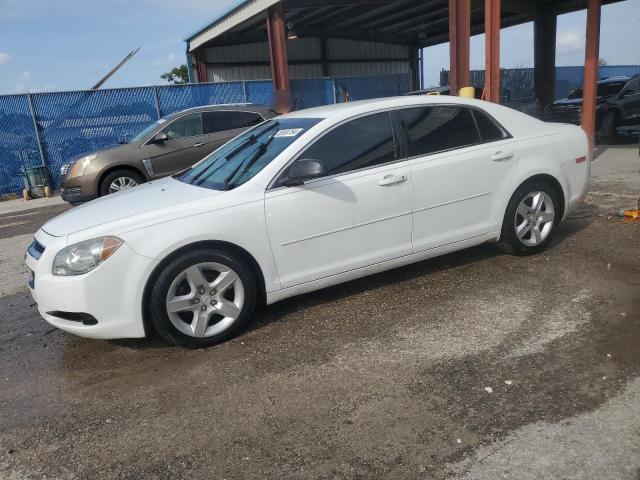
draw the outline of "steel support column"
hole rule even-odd
[[[197,76],[198,78],[198,83],[207,83],[206,61],[204,57],[204,53],[201,52],[196,55]]]
[[[542,115],[545,108],[555,100],[555,74],[556,40],[557,16],[551,12],[541,12],[534,18],[534,94],[538,101],[539,110],[538,114]]]
[[[500,21],[501,15],[500,0],[485,0],[485,74],[484,95],[486,100],[496,103],[500,103]]]
[[[449,0],[449,29],[450,51],[450,75],[449,82],[452,95],[457,95],[461,87],[468,86],[469,82],[470,28],[470,0]]]
[[[598,75],[600,29],[601,0],[587,0],[587,14],[586,37],[583,94],[582,127],[589,137],[590,145],[593,148],[595,135],[596,119],[596,95]]]
[[[287,40],[284,19],[281,2],[269,8],[267,15],[267,22],[268,44],[271,65],[275,99],[274,104],[275,109],[280,113],[285,113],[291,109],[291,101],[287,49]]]
[[[417,47],[410,47],[409,52],[410,58],[411,80],[411,90],[418,90],[420,87],[420,66],[419,51]]]

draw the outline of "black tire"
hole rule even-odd
[[[617,130],[618,116],[615,111],[609,110],[604,114],[599,131],[599,139],[606,141],[609,140],[609,141],[617,139]]]
[[[515,191],[508,204],[504,216],[500,240],[498,246],[508,253],[521,256],[535,254],[540,252],[546,248],[552,239],[555,232],[562,217],[561,204],[561,193],[547,182],[540,180],[533,180],[524,183]],[[524,221],[524,216],[517,215],[517,211],[520,204],[534,192],[543,192],[550,197],[555,216],[546,236],[541,243],[534,245],[528,245],[526,237],[522,239],[518,237],[516,230],[516,224],[521,217]],[[547,224],[542,224],[543,228]]]
[[[119,178],[129,178],[139,185],[146,181],[144,177],[138,173],[131,170],[123,169],[119,169],[108,173],[102,180],[99,187],[99,196],[104,196],[110,194],[109,190],[111,183],[115,180]]]
[[[157,334],[168,343],[189,348],[203,348],[227,341],[246,328],[251,320],[255,310],[257,295],[257,285],[254,273],[247,262],[239,256],[224,250],[212,249],[213,250],[199,249],[178,256],[163,267],[156,279],[149,296],[149,323]],[[244,301],[237,319],[225,330],[215,335],[201,338],[184,334],[176,328],[169,317],[166,306],[167,295],[172,284],[176,278],[189,267],[206,262],[221,264],[233,270],[241,281],[244,292]]]

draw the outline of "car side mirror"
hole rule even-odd
[[[149,143],[154,144],[160,144],[165,142],[169,140],[169,138],[167,134],[163,132],[159,132],[153,137]]]
[[[620,98],[622,98],[633,95],[636,93],[635,91],[631,89],[626,89],[628,90],[624,90],[620,95]]]
[[[283,183],[284,186],[294,186],[303,184],[305,180],[322,177],[327,173],[326,168],[323,163],[317,160],[309,159],[302,159],[294,162],[291,166],[288,171],[287,177]]]

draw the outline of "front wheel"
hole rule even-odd
[[[559,193],[545,182],[533,181],[526,183],[519,187],[513,195],[507,207],[503,222],[501,237],[499,245],[509,253],[517,255],[531,255],[544,250],[549,243],[561,218]]]
[[[123,170],[116,170],[106,175],[100,184],[99,191],[100,196],[104,196],[113,193],[131,188],[145,182],[145,179],[138,173],[128,170],[121,169]]]
[[[231,253],[221,250],[197,250],[182,255],[170,262],[160,273],[151,292],[149,309],[151,316],[150,321],[156,332],[166,341],[173,344],[194,348],[206,347],[228,340],[245,327],[249,322],[255,309],[257,293],[256,282],[252,271],[244,260]]]

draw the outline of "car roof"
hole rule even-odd
[[[611,76],[613,77],[609,77],[599,80],[598,82],[599,84],[614,83],[621,82],[625,82],[631,79],[633,77],[625,76]]]
[[[174,112],[164,117],[166,119],[171,119],[186,113],[198,113],[216,111],[236,111],[253,112],[261,114],[266,118],[273,116],[275,114],[270,109],[249,103],[239,103],[235,104],[214,104],[194,107]]]
[[[289,113],[279,118],[328,118],[336,116],[351,116],[369,112],[376,109],[407,107],[423,105],[448,104],[464,104],[472,106],[481,106],[485,108],[495,105],[488,102],[456,96],[442,95],[417,95],[413,96],[405,96],[389,97],[355,101],[328,105],[310,108]]]

